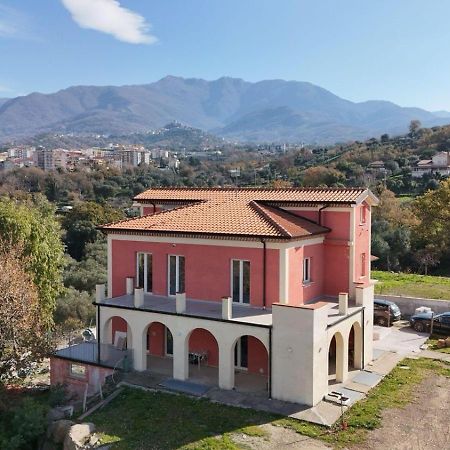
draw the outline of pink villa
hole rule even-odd
[[[214,385],[224,390],[264,391],[269,398],[314,406],[329,392],[329,384],[346,380],[349,370],[363,368],[372,361],[373,309],[373,284],[370,277],[371,208],[379,202],[367,188],[335,189],[301,188],[297,189],[153,188],[134,197],[135,206],[140,209],[140,216],[101,226],[108,243],[108,284],[97,286],[97,340],[59,350],[51,357],[51,383],[64,383],[77,392],[95,392],[107,376],[120,368],[140,372],[140,378],[152,373],[183,383]]]

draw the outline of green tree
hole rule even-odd
[[[64,240],[69,254],[77,260],[81,260],[84,254],[87,243],[95,241],[101,237],[101,233],[97,230],[97,226],[103,224],[113,222],[121,219],[125,216],[122,212],[107,205],[103,206],[94,202],[81,202],[76,204],[72,210],[65,217],[62,223],[63,227],[66,231]]]
[[[60,225],[55,218],[55,209],[40,193],[19,201],[6,198],[0,198],[0,234],[5,245],[11,247],[18,245],[22,248],[24,258],[24,268],[30,275],[36,287],[38,292],[41,317],[47,328],[51,328],[53,324],[53,312],[55,308],[56,300],[63,288],[62,273],[64,262],[64,251],[62,242]]]
[[[447,258],[450,252],[450,179],[441,182],[437,189],[428,191],[413,202],[412,208],[418,220],[417,224],[413,228],[413,237],[416,249],[427,249],[428,254],[432,253],[434,259]]]

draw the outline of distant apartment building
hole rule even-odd
[[[55,163],[53,150],[45,148],[46,147],[39,146],[36,150],[35,154],[36,158],[37,166],[43,170],[45,171],[54,170],[55,168]]]
[[[122,163],[122,167],[136,167],[142,164],[150,164],[150,152],[144,149],[121,149],[120,152],[121,161]]]
[[[413,167],[412,175],[414,178],[418,178],[422,177],[426,174],[439,174],[442,176],[450,176],[450,152],[440,152],[433,156],[431,160],[420,160],[414,168]]]

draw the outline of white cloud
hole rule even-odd
[[[133,44],[151,44],[156,42],[157,38],[149,33],[150,25],[143,16],[121,6],[118,0],[61,0],[63,4],[71,14],[73,19],[80,27],[95,30],[113,35],[116,39]]]

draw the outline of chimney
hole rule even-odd
[[[232,318],[232,298],[230,297],[222,297],[222,319],[227,320],[231,320]]]
[[[342,315],[347,315],[348,313],[348,293],[339,293],[339,314]]]
[[[184,293],[179,292],[177,293],[176,294],[176,313],[178,314],[182,314],[186,312],[186,294]]]
[[[127,295],[131,295],[133,294],[134,286],[134,278],[132,277],[127,277],[126,280],[126,293]]]

